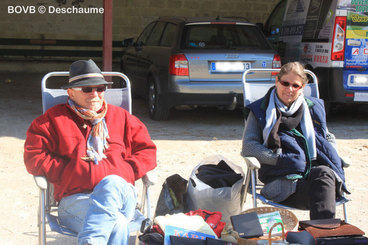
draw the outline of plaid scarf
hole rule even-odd
[[[92,110],[87,109],[83,108],[78,105],[72,100],[68,98],[68,103],[78,116],[82,118],[91,122],[93,126],[91,131],[88,137],[87,144],[87,155],[82,157],[82,159],[88,161],[93,161],[95,165],[101,160],[107,156],[102,152],[108,148],[107,138],[109,138],[108,131],[104,118],[106,114],[107,110],[107,104],[105,100],[103,102],[103,107],[102,105],[103,110],[99,113]]]

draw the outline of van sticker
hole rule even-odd
[[[368,6],[364,5],[357,5],[356,8],[356,12],[368,12]],[[363,2],[367,2],[365,1],[360,1]]]
[[[329,50],[330,49],[326,48],[322,45],[316,45],[315,49],[315,53],[323,53],[328,54]]]
[[[352,14],[351,17],[352,22],[366,22],[368,21],[368,17],[367,16],[363,16],[356,14]]]
[[[304,52],[301,57],[304,62],[311,64],[314,66],[321,66],[325,67],[331,63],[330,55],[331,51],[331,47],[329,43],[305,43],[304,46],[303,50]]]
[[[352,46],[360,46],[361,44],[360,40],[355,40],[349,39],[347,43],[347,45]]]
[[[346,47],[345,56],[345,65],[348,66],[364,66],[364,67],[368,66],[368,39],[354,39],[353,42],[361,42],[361,44],[359,47],[355,46],[351,46],[347,45]],[[348,42],[350,41],[349,39]]]
[[[265,61],[263,62],[262,63],[262,67],[265,68],[267,67],[265,66],[267,66]]]
[[[359,55],[359,48],[352,48],[352,55]]]
[[[287,20],[282,23],[281,32],[281,38],[286,38],[300,36],[303,34],[303,31],[305,20],[307,13],[306,9],[308,8],[310,1],[311,0],[298,0],[296,1],[287,1],[287,4],[285,16],[285,20]]]
[[[346,6],[346,7],[348,11],[347,22],[347,26],[346,39],[362,39],[360,38],[367,39],[368,37],[368,32],[366,26],[367,28],[368,22],[368,18],[367,14],[368,10],[368,1],[364,0],[351,0],[351,5]]]
[[[311,48],[309,44],[305,44],[303,49],[304,53],[311,53]]]
[[[314,57],[313,61],[317,63],[328,63],[329,59],[328,60],[328,56],[320,55],[314,55]]]

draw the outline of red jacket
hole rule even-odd
[[[91,123],[77,116],[73,110],[66,104],[61,104],[49,109],[45,114],[35,119],[28,130],[24,150],[24,161],[28,172],[34,175],[46,176],[47,180],[54,184],[54,194],[57,201],[66,196],[77,193],[92,191],[95,186],[106,176],[114,174],[122,177],[128,182],[134,184],[135,180],[141,178],[149,171],[156,167],[156,147],[150,138],[147,129],[141,121],[134,116],[130,115],[127,111],[117,106],[109,105],[105,119],[109,134],[108,142],[109,148],[103,153],[108,157],[103,159],[96,165],[92,162],[88,162],[81,159],[81,157],[86,155],[86,149],[87,139],[92,127]]]

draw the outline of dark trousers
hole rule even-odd
[[[335,175],[332,169],[326,166],[317,166],[312,168],[307,178],[298,180],[297,188],[296,192],[281,203],[282,204],[300,209],[310,210],[310,219],[322,219],[333,218],[335,217],[336,203],[336,198]]]

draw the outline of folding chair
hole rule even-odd
[[[267,199],[262,195],[261,195],[259,190],[262,189],[262,184],[257,179],[258,170],[261,166],[259,161],[254,157],[243,157],[247,166],[247,171],[245,183],[245,189],[243,199],[245,203],[246,197],[248,191],[252,195],[253,201],[253,207],[256,208],[257,206],[257,198],[264,204],[270,205],[275,207],[287,209],[296,209],[291,207],[280,204]],[[257,81],[247,82],[247,76],[259,72],[263,73],[268,72],[271,74],[278,73],[281,69],[249,69],[243,73],[242,79],[243,89],[244,108],[251,103],[263,97],[267,92],[275,83],[275,78],[270,77],[270,81]],[[308,83],[305,87],[303,92],[305,96],[314,97],[319,98],[318,82],[317,78],[314,73],[308,70],[304,71],[313,78],[313,83]],[[349,200],[344,197],[336,199],[336,205],[343,205],[343,209],[344,219],[347,223],[347,213],[346,204]]]
[[[46,223],[48,223],[51,230],[69,236],[77,236],[77,234],[66,227],[61,225],[58,219],[57,212],[58,205],[53,196],[53,185],[47,182],[46,178],[42,176],[34,176],[35,181],[40,191],[39,200],[38,218],[39,236],[39,244],[46,245]],[[118,77],[122,84],[117,88],[114,87],[118,83],[114,81],[113,88],[108,88],[105,92],[105,98],[108,104],[111,104],[119,106],[132,113],[130,83],[128,77],[122,73],[114,72],[101,72],[106,77]],[[143,183],[143,187],[140,205],[137,206],[136,212],[134,218],[129,225],[129,229],[130,233],[137,232],[136,237],[139,233],[142,221],[146,219],[146,217],[152,219],[150,207],[150,202],[149,187],[156,182],[154,174],[149,173],[142,178]],[[42,100],[43,114],[49,108],[58,104],[66,103],[68,95],[65,89],[56,89],[47,87],[47,81],[51,81],[50,77],[64,77],[69,76],[69,72],[50,72],[44,76],[41,83]],[[137,244],[138,239],[136,239]]]

